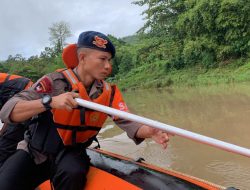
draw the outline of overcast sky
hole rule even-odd
[[[117,37],[122,37],[134,34],[138,29],[142,27],[144,22],[143,17],[141,14],[144,8],[136,5],[132,4],[133,0],[1,0],[0,11],[0,60],[6,60],[9,55],[22,54],[25,58],[35,55],[40,55],[40,53],[46,46],[50,46],[48,29],[54,22],[65,21],[70,24],[73,35],[72,37],[67,39],[67,43],[75,43],[79,34],[83,31],[90,30],[94,30],[102,32],[106,34],[111,34]]]

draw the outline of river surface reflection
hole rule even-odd
[[[155,90],[142,90],[123,93],[131,112],[146,117],[187,130],[224,141],[248,148],[250,148],[250,126],[250,84],[237,84],[239,85],[221,86],[217,86],[198,88],[161,89]],[[176,136],[172,137],[167,150],[162,150],[161,147],[149,140],[146,141],[137,146],[132,142],[122,130],[115,126],[110,119],[105,125],[99,136],[99,140],[103,149],[136,159],[142,157],[148,162],[161,167],[176,170],[227,187],[233,186],[243,190],[250,190],[250,158],[223,151],[218,149]]]
[[[129,107],[131,112],[149,118],[197,133],[241,146],[250,148],[250,126],[250,84],[239,84],[241,85],[217,86],[198,88],[187,88],[133,91],[124,93],[124,97]],[[105,128],[101,132],[99,137],[102,148],[114,152],[133,158],[143,157],[148,162],[166,168],[172,169],[194,176],[198,177],[223,186],[228,187],[233,186],[245,190],[250,189],[250,158],[223,151],[218,149],[176,136],[172,137],[169,146],[167,150],[162,150],[160,146],[148,140],[144,142],[139,146],[135,146],[131,140],[129,140],[125,133],[115,126],[112,121],[108,121]]]

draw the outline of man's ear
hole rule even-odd
[[[83,61],[84,61],[85,57],[86,57],[86,53],[82,52],[81,51],[78,55],[78,57],[79,63]]]

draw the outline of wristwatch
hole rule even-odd
[[[52,97],[49,95],[47,94],[43,96],[42,99],[42,103],[46,110],[51,110],[52,108],[50,105],[50,104],[52,101]]]

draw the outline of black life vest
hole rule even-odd
[[[28,88],[33,84],[31,80],[27,78],[21,76],[15,75],[10,75],[6,73],[0,73],[0,110],[6,102],[13,96],[17,93],[23,90]]]

